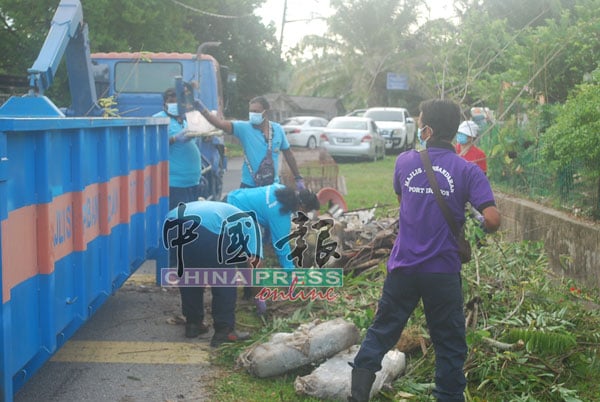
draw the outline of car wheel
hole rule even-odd
[[[307,145],[307,148],[311,149],[315,149],[316,147],[316,141],[315,137],[311,137],[313,136],[309,137]]]

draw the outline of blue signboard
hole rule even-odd
[[[408,76],[404,74],[392,73],[387,73],[387,79],[386,90],[408,90],[409,88]]]

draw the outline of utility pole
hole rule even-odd
[[[279,41],[279,54],[281,55],[283,45],[284,31],[285,26],[286,22],[287,4],[287,0],[284,0],[283,10],[281,24],[281,29]]]

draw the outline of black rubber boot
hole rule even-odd
[[[349,402],[365,402],[369,401],[371,388],[376,376],[375,373],[367,369],[359,368],[352,368],[351,396],[348,399]]]

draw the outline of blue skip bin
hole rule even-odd
[[[113,292],[148,258],[160,260],[156,266],[166,266],[166,254],[160,243],[160,226],[168,205],[168,160],[167,119],[153,118],[130,118],[0,117],[0,276],[2,303],[0,311],[0,396],[4,402],[12,401],[14,395],[33,375],[94,313]]]

